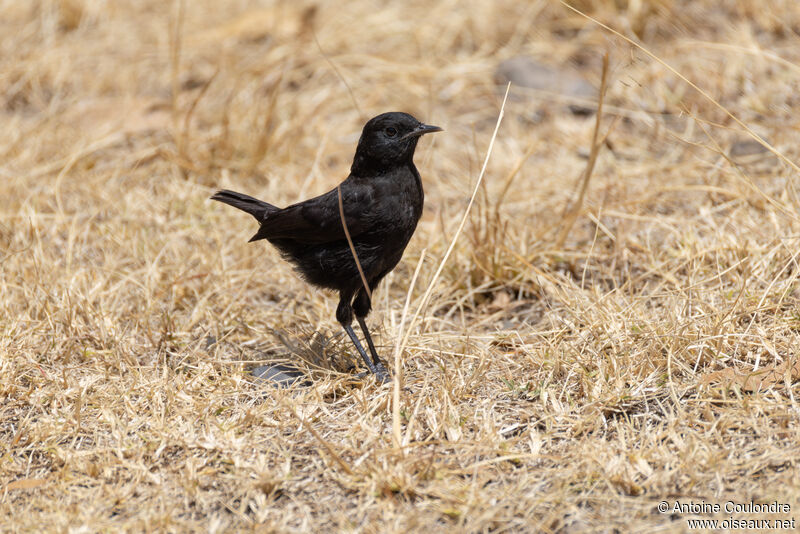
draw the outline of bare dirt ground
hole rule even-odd
[[[576,1],[477,1],[341,2],[10,0],[0,2],[0,531],[521,532],[688,531],[690,518],[789,520],[800,511],[800,365],[797,354],[800,319],[800,168],[800,2],[787,1]],[[389,366],[403,370],[391,385],[354,377],[360,368],[334,317],[336,296],[309,288],[265,243],[247,244],[256,224],[246,215],[207,200],[217,188],[234,188],[282,206],[327,191],[346,176],[362,124],[389,109],[406,111],[447,131],[422,140],[416,158],[426,189],[426,211],[402,262],[377,291],[370,321]],[[270,359],[296,361],[312,378],[311,386],[280,389],[254,382],[249,370]],[[676,503],[781,503],[790,512],[678,513],[671,508]],[[477,183],[509,79],[513,84],[483,180]],[[605,53],[609,58],[607,90],[595,145],[597,96]],[[596,154],[593,173],[581,176]]]

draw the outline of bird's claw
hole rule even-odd
[[[376,371],[375,375],[377,380],[382,384],[391,382],[391,378],[384,364],[379,362],[376,366]]]
[[[383,363],[378,363],[375,367],[375,371],[370,370],[362,372],[355,376],[360,379],[363,379],[370,376],[374,376],[380,384],[385,384],[391,382],[391,376],[386,368]]]

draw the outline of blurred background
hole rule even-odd
[[[670,518],[651,511],[663,495],[778,499],[799,505],[796,475],[797,406],[798,200],[800,4],[793,0],[404,1],[216,1],[0,0],[0,444],[1,510],[25,531],[38,525],[217,530],[256,524],[278,530],[361,529],[530,528],[541,531],[654,528]],[[310,289],[271,248],[245,243],[255,228],[251,218],[207,201],[218,187],[241,191],[282,206],[328,191],[346,177],[361,128],[370,117],[389,110],[406,111],[447,131],[422,140],[415,159],[426,189],[426,211],[402,262],[378,291],[372,316],[382,354],[389,355],[405,331],[402,443],[426,458],[424,463],[395,447],[387,388],[348,389],[338,371],[353,371],[334,319],[335,297]],[[258,360],[299,356],[316,379],[314,388],[292,395],[253,385],[246,373]],[[474,191],[509,81],[512,86],[484,180],[453,253],[439,278],[433,276]],[[324,446],[285,408],[288,401],[326,437]],[[402,306],[408,292],[421,319],[401,327]],[[602,115],[596,117],[605,55],[609,58]],[[331,450],[351,468],[329,461]],[[419,260],[419,281],[409,289]]]

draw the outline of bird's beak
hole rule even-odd
[[[409,138],[418,137],[425,134],[443,131],[443,129],[437,126],[422,124],[420,124],[416,129],[406,134],[399,139],[404,140]]]

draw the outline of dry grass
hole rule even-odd
[[[104,531],[522,531],[683,531],[686,518],[656,512],[658,501],[780,501],[800,510],[798,379],[800,208],[794,164],[799,162],[800,5],[796,1],[576,2],[572,5],[631,39],[630,43],[556,2],[256,2],[105,2],[98,0],[0,1],[0,507],[0,531]],[[246,244],[254,221],[206,199],[220,186],[243,191],[281,205],[328,190],[346,175],[360,126],[371,115],[399,108],[447,130],[422,142],[417,159],[427,191],[426,211],[403,261],[376,293],[372,322],[387,360],[407,331],[396,411],[391,386],[353,379],[353,358],[334,321],[335,297],[307,288],[268,246]],[[464,213],[498,115],[503,87],[492,79],[498,61],[520,54],[576,65],[597,85],[605,51],[611,58],[601,138],[618,119],[598,157],[582,207],[562,246],[556,246],[592,147],[594,118],[570,115],[560,95],[513,91],[470,219],[438,279],[432,277]],[[281,390],[254,384],[248,372],[257,362],[306,355],[314,386]],[[765,139],[775,151],[741,156],[753,134]],[[402,327],[408,287],[424,252]],[[410,320],[430,285],[430,297],[415,322]]]

